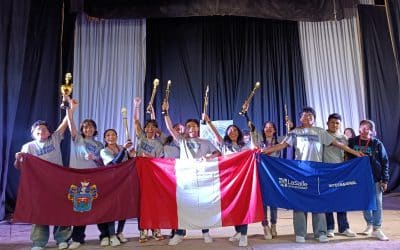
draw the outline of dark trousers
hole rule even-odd
[[[177,235],[183,236],[186,235],[186,230],[184,229],[177,229],[175,232],[176,236]],[[202,233],[208,233],[209,231],[209,229],[202,229]]]
[[[85,231],[86,227],[85,225],[83,226],[75,226],[73,227],[72,236],[71,234],[72,241],[81,243],[82,245],[85,241]]]
[[[339,233],[343,233],[345,230],[349,228],[349,225],[346,212],[337,212],[337,218],[339,230],[338,229]],[[334,225],[335,223],[333,213],[326,213],[327,230],[334,230]]]
[[[115,222],[110,222],[106,223],[102,223],[97,225],[100,232],[100,240],[101,240],[106,237],[110,237],[114,235],[116,235],[115,230]],[[122,221],[118,221],[117,234],[122,232],[123,231],[126,220],[120,220]]]
[[[235,231],[237,232],[242,234],[240,235],[247,235],[248,225],[246,224],[242,225],[236,225],[235,227]]]

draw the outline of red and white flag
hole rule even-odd
[[[212,161],[148,158],[138,157],[136,163],[140,181],[141,199],[140,224],[142,228],[169,228],[198,229],[247,224],[263,220],[264,215],[260,187],[258,181],[257,166],[254,151],[249,150],[243,152],[221,157]]]

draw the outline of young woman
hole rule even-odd
[[[95,137],[98,133],[96,123],[91,119],[86,119],[81,123],[79,134],[78,132],[73,119],[73,111],[77,108],[78,104],[77,100],[72,100],[72,108],[67,111],[68,119],[68,126],[70,130],[72,139],[75,145],[75,152],[74,152],[76,161],[74,166],[70,166],[71,168],[86,169],[95,168],[99,166],[104,166],[100,156],[100,151],[103,147],[103,144],[95,139]],[[69,247],[69,249],[75,249],[79,248],[81,244],[85,243],[85,233],[86,225],[82,226],[74,226],[73,229],[71,239],[72,237],[72,242]]]
[[[136,135],[138,139],[137,148],[137,155],[147,157],[155,157],[159,158],[164,156],[163,149],[163,145],[161,141],[157,136],[158,131],[159,133],[157,121],[153,119],[148,120],[145,125],[143,130],[139,118],[139,114],[140,110],[141,98],[137,96],[134,100],[134,120]],[[142,243],[148,241],[148,236],[147,229],[142,229],[139,227],[140,221],[138,224],[140,234],[139,238],[139,242]],[[152,229],[152,237],[157,240],[163,240],[164,238],[162,234],[160,229]]]
[[[212,123],[210,119],[207,114],[203,114],[203,119],[206,123],[213,133],[215,137],[215,141],[217,142],[219,148],[222,155],[228,155],[234,153],[239,152],[243,150],[248,149],[245,144],[243,137],[242,131],[235,125],[229,125],[226,130],[223,138]],[[247,247],[248,245],[247,233],[248,225],[244,224],[245,225],[236,225],[235,228],[236,233],[228,240],[232,242],[239,241],[239,247]]]
[[[118,137],[117,132],[113,129],[107,129],[104,133],[105,148],[100,151],[100,155],[104,163],[104,165],[109,166],[120,163],[131,158],[135,156],[135,152],[131,141],[127,141],[123,146],[117,144]],[[123,231],[125,223],[125,220],[119,220],[118,223],[117,232],[115,232],[115,222],[103,223],[98,225],[101,232],[100,239],[101,241],[100,246],[106,246],[110,245],[113,246],[117,246],[128,241],[123,235]]]

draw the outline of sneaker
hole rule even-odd
[[[164,238],[164,237],[161,233],[160,229],[155,229],[152,234],[153,238],[158,241],[161,240],[165,239]]]
[[[66,242],[62,242],[58,244],[58,249],[68,249],[68,243]]]
[[[116,235],[114,235],[110,237],[110,246],[114,247],[115,246],[119,246],[121,244],[119,240]]]
[[[239,246],[240,247],[247,247],[248,245],[247,235],[240,235]]]
[[[375,231],[374,229],[371,235],[373,237],[375,237],[382,241],[388,241],[389,239],[383,232],[381,229],[376,229]]]
[[[212,243],[213,241],[212,237],[210,235],[208,231],[207,233],[203,233],[204,242],[207,243]]]
[[[108,237],[104,237],[100,242],[100,246],[107,246],[111,243],[110,242]]]
[[[352,230],[348,228],[348,229],[345,230],[342,234],[343,234],[348,237],[356,237],[356,232],[355,234]]]
[[[367,228],[360,234],[370,236],[373,230],[373,226],[372,225],[368,225]]]
[[[238,232],[236,233],[231,237],[228,239],[228,240],[232,242],[239,241],[241,237],[241,233]]]
[[[318,237],[318,241],[321,243],[325,243],[329,242],[329,240],[327,236],[328,235],[321,235]]]
[[[327,237],[332,238],[336,235],[334,235],[334,230],[327,230]]]
[[[271,234],[273,238],[276,238],[277,236],[276,224],[271,224]]]
[[[124,233],[119,233],[118,232],[117,237],[121,243],[125,243],[128,242],[128,239],[125,238],[123,234]]]
[[[80,247],[81,243],[79,242],[71,241],[73,242],[69,245],[68,249],[76,249]]]
[[[45,247],[35,246],[30,249],[32,250],[43,250],[44,248]]]
[[[273,239],[272,238],[271,230],[269,226],[265,226],[263,227],[264,235],[264,239],[269,240]]]
[[[301,236],[297,236],[296,234],[295,241],[298,243],[305,243],[305,237]]]
[[[148,241],[147,234],[147,230],[140,230],[140,232],[139,243],[143,243]]]
[[[182,242],[183,238],[183,236],[176,234],[175,233],[174,237],[169,240],[168,245],[172,246],[175,245],[180,244],[178,243]]]

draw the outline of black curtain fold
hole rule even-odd
[[[377,135],[383,142],[388,152],[390,159],[390,167],[391,179],[389,183],[389,190],[393,190],[400,185],[400,148],[399,144],[400,138],[400,102],[400,82],[397,74],[396,63],[391,42],[385,7],[383,6],[360,5],[358,8],[361,32],[366,90],[366,109],[368,117],[376,122],[377,131]]]
[[[24,143],[30,140],[30,126],[37,119],[47,120],[54,130],[59,123],[61,115],[58,107],[60,102],[59,96],[60,68],[60,61],[62,9],[62,0],[54,1],[39,0],[35,1],[11,0],[6,0],[1,3],[0,13],[1,21],[0,67],[1,93],[2,98],[0,112],[2,118],[1,129],[3,135],[0,143],[1,153],[1,205],[0,220],[5,214],[5,201],[7,195],[7,206],[12,208],[14,204],[18,185],[19,173],[13,166],[15,152],[19,151]]]
[[[260,130],[264,121],[270,120],[276,123],[280,134],[284,134],[284,105],[287,104],[290,118],[295,121],[299,112],[306,103],[304,83],[297,22],[287,21],[276,21],[252,18],[238,17],[190,17],[192,18],[151,19],[147,20],[147,50],[145,92],[145,105],[149,100],[151,95],[153,78],[160,78],[160,86],[155,97],[155,108],[158,120],[162,128],[166,129],[161,114],[161,105],[167,80],[172,80],[170,99],[170,114],[172,121],[184,123],[188,118],[201,118],[204,91],[209,84],[209,108],[208,112],[212,120],[227,120],[232,119],[240,128],[246,128],[245,118],[238,114],[244,101],[258,80],[261,84],[261,88],[255,92],[248,114]]]

